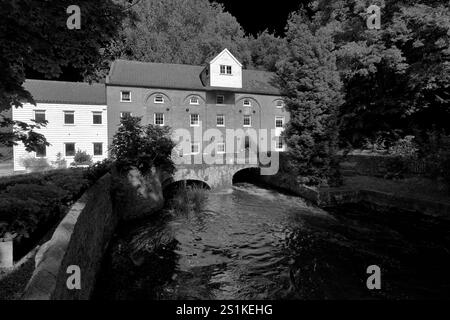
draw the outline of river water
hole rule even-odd
[[[326,211],[309,204],[300,198],[250,184],[240,183],[227,190],[209,193],[202,210],[176,214],[171,210],[165,210],[157,217],[121,228],[112,243],[102,268],[95,294],[96,299],[383,299],[450,298],[450,223],[418,215],[395,212],[375,212],[361,205],[354,205]],[[381,270],[381,290],[369,290],[365,282],[369,276],[366,272],[369,265],[378,265]]]

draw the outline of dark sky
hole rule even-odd
[[[215,2],[222,3],[227,11],[237,18],[238,21],[245,30],[245,31],[256,35],[259,32],[268,29],[276,32],[279,36],[283,33],[289,13],[298,9],[302,3],[309,2],[306,0],[283,0],[271,1],[273,4],[264,3],[263,1],[251,0],[215,0]]]

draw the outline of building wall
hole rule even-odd
[[[199,114],[203,132],[211,127],[221,131],[224,139],[226,129],[239,129],[248,130],[243,125],[244,114],[251,115],[252,129],[275,129],[275,116],[284,116],[286,124],[289,119],[289,114],[283,108],[276,108],[276,101],[283,99],[279,96],[256,94],[244,94],[227,91],[198,91],[145,88],[107,85],[108,117],[108,137],[110,143],[120,123],[120,112],[131,112],[133,116],[142,116],[142,124],[154,124],[154,113],[164,113],[165,124],[174,129],[185,129],[189,131],[194,141],[194,128],[190,126],[190,114]],[[120,102],[120,91],[131,91],[131,102]],[[225,127],[217,127],[216,120],[218,114],[223,114],[225,118]],[[216,94],[224,95],[225,99],[224,104],[216,105]],[[164,104],[154,103],[154,97],[161,94],[164,98]],[[191,96],[198,96],[199,105],[190,105]],[[246,107],[242,104],[247,99],[251,101],[251,107]],[[274,147],[274,141],[271,146]]]
[[[43,134],[51,145],[46,148],[46,158],[50,163],[55,160],[59,151],[66,160],[68,165],[73,161],[73,157],[69,157],[65,156],[65,147],[64,143],[75,143],[75,149],[85,151],[93,157],[94,162],[103,160],[107,156],[108,144],[107,128],[108,118],[106,105],[85,105],[57,104],[39,103],[35,106],[30,104],[24,104],[23,108],[13,108],[13,119],[32,124],[31,119],[34,119],[34,110],[45,110],[46,120],[49,122],[45,128],[37,129],[36,132]],[[25,170],[22,164],[22,159],[26,157],[35,157],[35,152],[28,153],[22,143],[14,147],[14,170],[17,171]],[[64,124],[64,111],[74,111],[75,117],[74,125],[68,125]],[[93,143],[103,143],[103,156],[93,156]],[[93,111],[102,112],[102,124],[93,124]]]

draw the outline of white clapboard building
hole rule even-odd
[[[107,131],[107,114],[106,91],[104,84],[91,84],[85,83],[38,80],[26,80],[24,86],[32,95],[37,105],[24,104],[22,108],[13,108],[12,113],[13,120],[34,124],[33,120],[44,120],[48,121],[47,127],[35,130],[43,134],[51,145],[36,152],[28,153],[22,143],[14,147],[14,171],[27,170],[24,166],[24,159],[31,157],[46,159],[50,165],[56,161],[58,154],[70,165],[77,150],[85,151],[91,156],[94,162],[102,160],[107,157],[108,140]]]

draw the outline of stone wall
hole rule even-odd
[[[105,175],[74,204],[55,231],[50,241],[46,243],[41,247],[36,255],[36,268],[26,288],[22,298],[26,300],[86,300],[90,298],[94,289],[97,275],[101,265],[102,258],[114,233],[116,227],[119,222],[140,218],[157,212],[164,204],[159,171],[155,170],[146,177],[141,176],[136,170],[132,170],[127,175],[109,174]],[[68,289],[67,280],[75,273],[67,271],[72,265],[80,268],[81,289]]]

